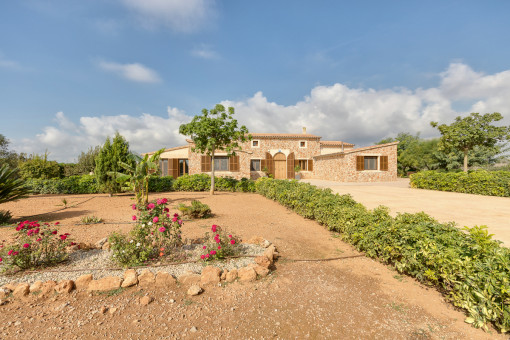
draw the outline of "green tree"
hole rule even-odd
[[[128,184],[124,189],[131,190],[135,193],[137,201],[137,205],[146,205],[148,202],[149,184],[149,180],[152,173],[158,170],[159,164],[159,160],[161,153],[163,153],[165,149],[164,148],[159,150],[150,156],[147,153],[143,158],[133,153],[128,156],[132,163],[119,162],[119,165],[124,169],[122,173],[120,172],[112,173],[112,175],[116,177],[117,182],[122,184],[126,183]]]
[[[110,195],[121,191],[121,185],[116,180],[112,174],[120,172],[121,168],[119,162],[127,163],[128,164],[133,165],[133,160],[129,158],[130,153],[129,150],[129,143],[117,131],[112,141],[110,141],[110,137],[107,138],[103,146],[95,159],[95,173],[98,183],[104,191],[109,193]]]
[[[30,155],[26,160],[20,160],[19,164],[19,168],[21,177],[25,179],[30,178],[48,179],[53,178],[60,178],[62,174],[62,167],[55,161],[49,161],[48,159],[49,153],[46,151],[43,155],[35,154]]]
[[[12,168],[16,168],[17,166],[18,161],[18,157],[17,153],[11,150],[9,150],[9,146],[10,142],[6,137],[1,134],[0,135],[0,166],[7,164]]]
[[[399,132],[396,138],[389,137],[382,140],[376,143],[377,145],[389,143],[397,141],[400,143],[397,146],[397,166],[398,172],[401,176],[405,176],[409,170],[414,169],[413,164],[414,160],[412,160],[407,157],[402,157],[402,154],[420,140],[419,134],[413,135],[409,133],[405,132]],[[409,155],[409,153],[406,154]]]
[[[494,147],[498,143],[503,142],[509,138],[510,132],[510,127],[506,126],[496,126],[491,123],[502,120],[503,116],[499,113],[495,112],[482,115],[478,113],[472,113],[468,116],[463,118],[458,115],[453,123],[449,125],[443,124],[440,125],[436,122],[431,122],[432,126],[438,128],[442,136],[439,141],[438,148],[441,151],[449,152],[457,150],[463,152],[463,169],[466,173],[468,169],[468,159],[469,151],[474,149],[475,146],[488,147]]]
[[[217,104],[213,110],[202,109],[202,115],[196,115],[190,123],[180,125],[179,132],[184,135],[189,136],[195,145],[192,149],[193,152],[203,153],[211,157],[211,185],[210,194],[214,195],[215,185],[214,177],[215,173],[214,164],[215,152],[218,150],[226,151],[228,156],[234,156],[236,151],[241,149],[239,142],[244,142],[251,139],[251,135],[247,135],[249,130],[243,125],[239,129],[237,120],[233,119],[234,111],[234,107],[228,107],[228,113],[223,105]]]
[[[82,151],[80,155],[78,156],[78,160],[76,164],[76,172],[80,175],[89,174],[95,170],[95,160],[101,149],[99,145],[95,147],[91,147],[85,152]]]

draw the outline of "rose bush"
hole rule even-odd
[[[216,260],[220,260],[230,256],[235,256],[239,254],[239,245],[238,241],[239,239],[221,228],[221,227],[216,225],[212,225],[211,232],[207,232],[205,236],[205,244],[202,249],[203,249],[203,254],[201,254],[200,258],[205,261]]]
[[[74,244],[70,239],[68,233],[60,234],[56,227],[59,223],[57,222],[53,225],[46,223],[41,224],[36,221],[25,221],[19,223],[16,228],[15,241],[11,244],[6,244],[4,240],[0,245],[0,265],[3,267],[1,271],[10,271],[23,270],[52,265],[62,262],[68,258],[68,254],[65,248]]]
[[[146,205],[132,205],[132,209],[137,213],[131,217],[137,223],[128,236],[117,233],[112,233],[109,238],[110,245],[113,252],[112,256],[114,261],[124,266],[137,266],[162,256],[173,254],[182,243],[181,228],[183,223],[178,214],[170,215],[169,210],[166,206],[168,200],[164,198],[150,202]]]

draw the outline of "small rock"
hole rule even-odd
[[[1,289],[0,287],[0,299],[2,298],[6,298],[11,292],[11,290],[7,288],[2,287]]]
[[[234,282],[238,277],[238,270],[236,269],[234,269],[230,271],[226,274],[226,281],[229,282]]]
[[[16,321],[14,324],[14,326],[20,326],[22,323],[20,321]]]
[[[105,242],[101,247],[102,250],[110,250],[110,244],[109,242]]]
[[[7,304],[7,300],[1,299],[0,300],[0,306],[2,306],[6,304]]]
[[[226,278],[228,271],[225,269],[224,269],[220,277],[220,279],[224,281],[225,279],[226,281]]]
[[[263,256],[266,256],[270,262],[271,264],[275,261],[274,260],[276,249],[274,245],[271,245],[264,251]]]
[[[35,282],[30,286],[30,291],[31,293],[36,291],[40,291],[43,285],[43,282],[39,280]]]
[[[221,269],[217,267],[211,266],[206,266],[202,271],[201,277],[201,281],[200,281],[202,285],[212,284],[216,284],[220,282]]]
[[[122,279],[118,277],[116,277],[110,276],[112,277],[107,277],[97,280],[92,280],[89,284],[87,288],[88,291],[105,291],[117,289],[121,287]]]
[[[251,282],[256,280],[257,276],[257,274],[255,270],[251,267],[244,267],[238,270],[238,272],[239,280],[242,282]]]
[[[270,272],[269,269],[264,267],[257,264],[249,264],[251,265],[247,266],[253,268],[258,276],[262,277],[266,277],[269,273]]]
[[[255,257],[255,263],[262,267],[269,268],[271,265],[271,261],[265,256],[259,256]]]
[[[8,283],[1,287],[7,289],[11,291],[14,291],[16,289],[17,285],[17,283]]]
[[[98,249],[101,249],[104,244],[109,240],[106,237],[101,239],[95,243],[95,247]]]
[[[124,272],[124,279],[121,286],[122,287],[124,288],[133,286],[134,285],[138,284],[138,276],[136,270],[132,269],[129,269]]]
[[[109,308],[109,312],[110,314],[114,314],[118,309],[117,307],[111,307],[113,308]]]
[[[76,289],[80,290],[83,289],[87,289],[87,288],[89,284],[93,279],[93,275],[91,274],[86,274],[81,276],[76,279],[75,284]]]
[[[149,296],[145,296],[141,298],[140,299],[139,301],[140,305],[146,306],[153,302],[154,300],[154,298]]]
[[[20,283],[16,288],[13,293],[13,296],[17,298],[22,298],[26,296],[30,293],[30,285],[27,283]]]
[[[55,287],[58,284],[54,281],[51,280],[47,281],[42,285],[41,292],[43,296],[46,296],[53,292]]]
[[[202,288],[199,286],[195,284],[194,284],[188,289],[187,293],[188,295],[193,296],[199,295],[202,291]]]
[[[104,314],[108,311],[108,307],[104,306],[102,306],[100,310],[101,315],[102,314]]]
[[[201,275],[192,273],[188,274],[184,274],[180,276],[179,276],[177,280],[181,283],[185,285],[199,284],[201,280]]]
[[[176,281],[174,277],[169,273],[168,272],[158,271],[156,275],[155,283],[157,287],[167,288],[176,286]]]
[[[54,288],[57,293],[62,294],[69,294],[75,287],[74,281],[70,280],[62,280]]]
[[[177,302],[173,299],[170,299],[169,301],[170,303],[174,303]]]
[[[139,286],[143,286],[145,287],[153,285],[155,282],[155,275],[148,269],[144,269],[141,274],[138,276]]]
[[[265,240],[264,241],[261,245],[262,247],[267,248],[273,243],[269,242],[271,241]]]
[[[190,329],[190,332],[195,333],[199,330],[194,326],[193,325]]]

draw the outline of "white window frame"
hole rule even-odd
[[[251,147],[254,148],[260,148],[260,140],[252,140],[251,143]],[[254,142],[257,142],[258,145],[256,146],[254,146]]]

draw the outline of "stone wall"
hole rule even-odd
[[[216,171],[215,176],[229,176],[238,179],[245,177],[255,179],[264,176],[263,171],[250,171],[250,162],[252,159],[259,160],[265,159],[266,152],[270,152],[273,157],[276,153],[281,152],[287,157],[293,151],[295,159],[312,159],[313,156],[320,154],[320,150],[319,137],[294,137],[290,138],[286,137],[254,137],[253,140],[241,144],[242,151],[235,152],[239,158],[240,172],[220,171]],[[190,152],[189,159],[189,175],[194,174],[201,173],[201,154]],[[302,178],[311,178],[313,173],[309,171],[301,171]],[[252,141],[258,141],[258,147],[252,147]],[[306,147],[300,147],[300,141],[306,141]],[[224,156],[226,153],[219,151],[215,156]]]
[[[339,153],[335,154],[318,156],[314,158],[314,165],[313,178],[336,181],[347,182],[365,182],[388,181],[395,181],[397,178],[397,143],[390,143],[388,144],[378,145],[362,148],[349,150],[344,153]],[[370,170],[356,171],[356,156],[388,156],[388,171]]]

